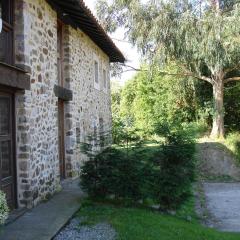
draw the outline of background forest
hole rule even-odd
[[[197,80],[193,78],[165,75],[156,67],[150,69],[146,67],[142,67],[143,71],[138,72],[134,78],[127,82],[124,86],[120,86],[117,82],[112,82],[112,101],[113,123],[113,132],[114,142],[118,143],[121,138],[122,131],[133,131],[139,136],[144,139],[150,138],[154,137],[154,130],[156,125],[162,125],[167,123],[171,125],[183,125],[187,126],[190,124],[194,125],[199,130],[206,133],[210,133],[211,129],[212,119],[214,112],[212,86],[206,82]],[[226,135],[232,134],[240,130],[240,126],[239,122],[240,116],[240,102],[235,100],[239,98],[240,82],[229,82],[226,86],[224,96],[225,122]],[[177,71],[177,66],[171,65],[166,67],[165,71]]]

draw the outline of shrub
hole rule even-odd
[[[1,190],[0,192],[0,225],[3,225],[5,222],[8,216],[9,210],[7,204],[6,198],[4,193]]]
[[[178,131],[180,130],[171,131],[167,128],[161,127],[161,135],[165,137],[165,144],[159,146],[159,149],[149,160],[144,151],[148,151],[142,147],[140,142],[132,146],[127,145],[127,148],[107,148],[102,152],[94,156],[89,154],[90,160],[86,162],[82,168],[81,177],[81,185],[91,198],[112,198],[126,200],[131,200],[135,202],[139,200],[151,199],[155,202],[160,203],[161,207],[165,209],[177,209],[191,194],[191,184],[194,179],[195,162],[193,157],[195,149],[192,137],[185,131]]]
[[[82,167],[81,178],[81,185],[83,189],[88,193],[90,197],[97,198],[105,198],[110,196],[114,196],[116,198],[133,199],[137,199],[141,198],[141,185],[140,183],[142,178],[141,171],[142,166],[140,162],[133,156],[135,155],[130,155],[121,150],[114,148],[107,148],[102,152],[98,154],[85,163],[86,164]]]
[[[191,196],[191,185],[194,180],[195,174],[195,162],[194,160],[195,146],[194,142],[190,136],[184,131],[179,131],[171,132],[168,128],[163,134],[166,139],[166,143],[162,146],[162,150],[156,159],[158,159],[157,164],[160,169],[158,176],[156,188],[156,198],[160,204],[161,208],[168,209],[175,209],[181,206],[181,204]]]

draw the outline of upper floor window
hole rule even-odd
[[[99,84],[99,65],[97,61],[94,61],[94,67],[95,81],[96,84]]]
[[[0,0],[0,18],[2,22],[2,30],[0,33],[0,61],[9,64],[13,64],[13,15],[13,0]]]
[[[103,69],[103,86],[105,90],[107,87],[107,76],[106,71],[107,70]]]

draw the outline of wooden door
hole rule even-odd
[[[15,180],[15,174],[14,149],[13,126],[13,99],[12,95],[0,92],[0,188],[4,193],[5,191],[8,204],[11,210],[16,207],[15,191],[16,187]]]
[[[59,99],[58,104],[58,123],[59,141],[59,157],[60,175],[61,179],[64,179],[65,177],[65,145],[64,128],[64,103],[63,101]]]

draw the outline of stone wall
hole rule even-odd
[[[109,73],[107,77],[108,81],[107,88],[104,90],[102,73],[104,68],[108,74],[109,72],[109,59],[86,35],[79,30],[76,30],[69,26],[65,26],[64,34],[67,38],[64,54],[64,61],[66,65],[65,78],[65,83],[67,87],[73,91],[73,101],[66,104],[66,125],[66,144],[67,176],[71,176],[73,177],[78,175],[81,164],[87,157],[81,154],[80,147],[81,143],[88,142],[88,137],[94,135],[94,129],[97,130],[97,134],[99,137],[100,125],[100,119],[102,119],[105,133],[111,130],[111,107]],[[96,59],[99,63],[100,88],[96,89],[94,86],[94,62]]]
[[[44,0],[19,0],[16,5],[16,24],[16,63],[29,69],[31,73],[31,90],[24,93],[18,93],[16,100],[17,141],[17,163],[18,185],[18,197],[20,206],[25,205],[31,207],[55,191],[59,182],[58,149],[57,112],[57,99],[54,95],[53,88],[57,81],[57,29],[56,21],[57,15]]]
[[[42,200],[47,198],[59,189],[60,178],[58,152],[58,117],[57,98],[54,94],[54,85],[58,83],[57,74],[57,13],[43,0],[16,0],[16,29],[15,34],[16,64],[29,70],[31,75],[31,91],[17,92],[16,97],[16,127],[18,200],[20,206],[32,207]],[[100,129],[99,124],[103,125],[104,131],[109,131],[111,127],[111,120],[109,72],[109,59],[84,33],[69,26],[64,26],[64,87],[73,91],[73,101],[65,103],[66,173],[67,177],[78,177],[81,163],[88,158],[80,152],[80,143],[87,141],[87,137]],[[94,89],[94,61],[97,57],[100,64],[100,90]],[[103,68],[107,71],[107,89],[103,89],[102,72]]]

